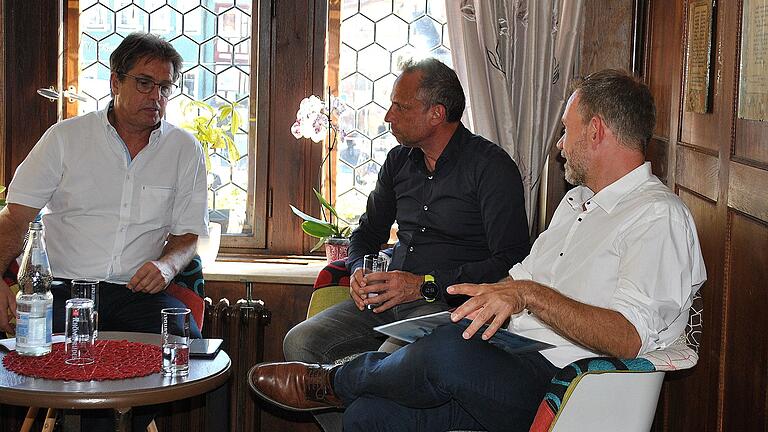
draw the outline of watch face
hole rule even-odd
[[[431,281],[427,281],[422,284],[421,289],[421,293],[424,298],[432,300],[437,298],[438,292],[438,287],[436,283]]]

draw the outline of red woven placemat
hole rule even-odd
[[[3,358],[3,364],[7,370],[26,376],[58,380],[80,381],[121,379],[146,376],[155,373],[159,373],[161,368],[161,348],[155,345],[119,340],[98,340],[94,346],[95,362],[89,365],[69,365],[65,363],[65,351],[63,342],[53,344],[51,353],[40,357],[34,357],[20,356],[16,351],[12,351]]]

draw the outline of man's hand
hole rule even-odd
[[[451,294],[464,294],[472,297],[456,309],[450,317],[455,323],[465,317],[471,318],[472,322],[464,332],[462,336],[466,339],[470,339],[484,324],[489,323],[488,327],[482,335],[483,340],[489,340],[510,316],[523,310],[526,306],[525,295],[527,284],[534,284],[530,281],[516,281],[509,278],[494,284],[461,284],[448,287],[447,292]]]
[[[376,272],[363,276],[360,270],[360,278],[353,277],[351,281],[351,295],[355,300],[355,294],[362,300],[362,305],[355,301],[361,311],[369,304],[380,304],[372,311],[376,314],[387,310],[396,305],[421,299],[420,287],[424,280],[423,276],[416,275],[408,272],[400,271]],[[368,298],[368,293],[377,293],[378,296]]]
[[[158,293],[166,288],[174,276],[174,272],[170,266],[160,261],[148,261],[141,266],[130,280],[126,286],[133,292],[145,292],[151,294]]]
[[[355,303],[358,309],[362,311],[365,309],[364,298],[368,295],[361,295],[362,291],[366,284],[364,278],[363,269],[358,267],[350,277],[350,284],[349,293],[351,298]]]
[[[7,332],[15,332],[9,322],[11,317],[16,316],[16,299],[9,287],[0,276],[0,331]]]

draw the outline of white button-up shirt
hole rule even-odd
[[[124,143],[107,119],[108,109],[65,120],[49,128],[17,170],[9,188],[7,202],[43,209],[43,221],[50,263],[55,277],[70,278],[87,277],[125,284],[144,262],[160,257],[168,234],[180,235],[188,233],[207,236],[207,192],[205,163],[200,144],[188,133],[164,121],[151,133],[148,145],[131,160]]]
[[[558,206],[549,227],[535,242],[529,256],[510,270],[509,275],[515,280],[532,280],[550,287],[579,302],[618,311],[636,328],[642,344],[640,354],[662,348],[674,342],[684,331],[692,298],[707,278],[694,221],[689,211],[679,198],[651,174],[650,163],[645,163],[596,194],[583,185],[570,190]],[[553,344],[555,348],[542,351],[543,355],[556,366],[561,367],[579,359],[598,355],[560,336],[535,316],[525,311],[512,316],[509,329],[521,335]]]

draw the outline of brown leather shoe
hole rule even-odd
[[[335,365],[310,364],[298,362],[285,362],[283,363],[264,363],[255,365],[249,372],[249,385],[254,392],[264,399],[286,409],[296,411],[314,411],[323,409],[338,408],[343,406],[341,401],[334,393],[331,380],[331,372]]]

